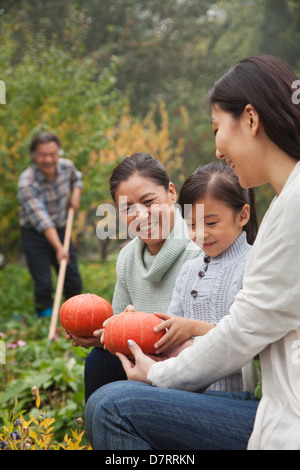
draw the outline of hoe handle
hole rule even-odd
[[[56,289],[51,319],[49,330],[48,339],[53,340],[55,336],[60,306],[63,290],[66,271],[68,261],[65,257],[61,261],[59,269]],[[74,208],[70,207],[68,211],[68,214],[64,239],[64,247],[66,251],[69,251],[71,236],[72,227],[74,214]]]

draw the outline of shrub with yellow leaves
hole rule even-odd
[[[4,425],[0,432],[0,450],[87,450],[91,450],[91,445],[82,443],[85,436],[85,431],[81,429],[83,422],[82,418],[77,419],[78,429],[70,429],[71,436],[66,433],[62,443],[55,441],[55,418],[46,417],[46,413],[39,410],[40,406],[40,395],[38,387],[33,387],[32,392],[37,410],[37,418],[30,413],[30,420],[25,420],[23,416],[25,411],[17,413],[10,411],[9,421],[8,425]],[[17,408],[17,399],[14,407]]]

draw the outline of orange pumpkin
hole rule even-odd
[[[59,317],[61,323],[64,329],[74,335],[84,337],[91,337],[94,331],[102,328],[103,323],[105,320],[113,315],[113,309],[109,302],[97,295],[87,293],[89,294],[80,294],[72,297],[65,301],[60,308]]]
[[[164,335],[165,331],[161,331],[156,333],[152,330],[163,320],[152,314],[143,312],[123,312],[112,317],[104,328],[104,345],[111,353],[122,352],[123,354],[130,355],[131,353],[126,341],[130,339],[134,341],[140,346],[144,353],[153,354],[155,351],[154,344]]]

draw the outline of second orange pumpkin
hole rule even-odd
[[[131,353],[126,342],[130,339],[136,342],[140,346],[144,353],[152,354],[155,352],[154,345],[164,334],[166,332],[162,331],[156,333],[154,331],[154,327],[163,321],[153,314],[142,312],[123,312],[111,318],[104,329],[104,345],[111,353],[122,352],[123,354],[130,355]]]

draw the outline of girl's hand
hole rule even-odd
[[[154,314],[163,320],[166,320],[153,329],[156,332],[166,329],[167,331],[165,334],[154,346],[156,350],[156,354],[160,354],[170,350],[172,350],[194,336],[200,336],[205,334],[216,325],[213,324],[194,319],[169,315],[165,313],[156,313]]]
[[[127,376],[128,380],[143,381],[141,382],[152,383],[146,379],[148,374],[151,367],[156,361],[143,353],[140,347],[132,340],[128,340],[128,346],[132,354],[134,362],[133,362],[125,355],[121,353],[116,353],[116,355],[120,360]]]
[[[154,356],[158,359],[155,360],[165,360],[173,357],[177,357],[183,350],[191,346],[192,346],[193,342],[194,342],[194,338],[190,338],[179,345],[174,347],[173,349],[168,349],[166,353],[162,353],[162,354],[158,356]]]
[[[193,336],[192,325],[189,319],[181,317],[169,315],[165,313],[156,313],[154,314],[163,320],[166,320],[154,328],[155,332],[167,330],[163,337],[157,342],[154,346],[156,350],[156,354],[160,354],[166,352],[167,350],[171,350]]]

